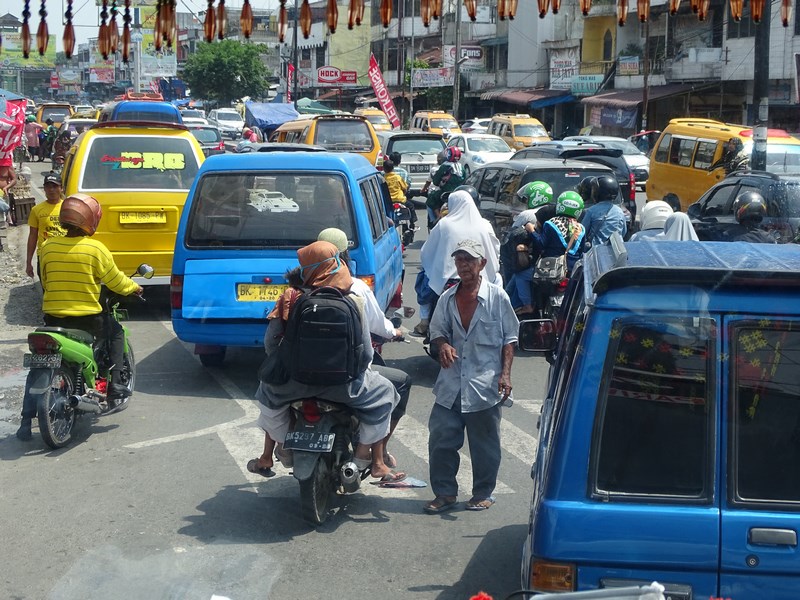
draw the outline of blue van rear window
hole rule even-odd
[[[186,246],[196,248],[231,247],[260,248],[267,247],[298,248],[315,241],[321,230],[334,226],[344,231],[350,241],[357,245],[352,206],[345,179],[338,175],[326,173],[292,172],[207,173],[197,185],[192,202],[187,228]]]

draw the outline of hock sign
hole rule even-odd
[[[373,54],[371,54],[369,63],[368,76],[380,106],[383,111],[394,128],[400,127],[400,120],[386,85],[379,66]]]
[[[324,66],[317,69],[317,81],[320,86],[336,86],[357,85],[357,71],[343,71],[337,67],[331,66]]]

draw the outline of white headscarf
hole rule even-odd
[[[502,279],[499,273],[499,254],[500,244],[489,221],[482,218],[470,194],[464,191],[453,191],[447,199],[448,213],[431,231],[421,250],[421,262],[429,281],[429,286],[436,294],[441,295],[447,280],[458,276],[452,255],[459,242],[465,239],[473,239],[481,242],[486,252],[487,263],[483,271],[488,281],[502,285]]]
[[[673,214],[668,217],[664,226],[664,232],[652,238],[654,240],[693,241],[700,241],[687,214],[679,212]]]

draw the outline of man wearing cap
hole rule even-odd
[[[60,227],[59,217],[62,200],[62,189],[60,176],[51,172],[44,176],[44,190],[46,198],[46,202],[38,204],[32,208],[28,218],[29,234],[27,244],[26,272],[29,277],[34,277],[34,272],[32,263],[34,252],[38,252],[45,240],[51,237],[63,236],[66,232]]]
[[[452,255],[461,282],[442,293],[430,323],[430,339],[438,345],[441,370],[433,389],[436,398],[429,420],[429,458],[431,486],[436,499],[425,505],[424,511],[432,514],[451,509],[457,504],[458,485],[456,478],[459,465],[459,450],[463,446],[465,429],[469,438],[469,446],[473,469],[472,497],[466,504],[466,510],[482,511],[491,507],[501,458],[500,435],[501,406],[511,395],[511,367],[518,334],[519,323],[506,292],[481,274],[486,262],[484,246],[471,238],[460,241]]]

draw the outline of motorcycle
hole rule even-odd
[[[40,434],[47,445],[54,449],[62,448],[69,444],[77,417],[86,414],[101,415],[106,398],[110,365],[108,342],[102,339],[96,343],[92,334],[81,330],[47,326],[38,328],[27,336],[30,353],[24,354],[23,367],[31,369],[26,380],[24,406],[35,405]],[[123,324],[125,347],[121,383],[133,393],[135,378],[135,360],[127,329]],[[127,311],[119,308],[121,297],[104,289],[100,299],[105,308],[104,318],[120,321],[127,317]],[[144,263],[137,270],[135,274],[147,279],[153,277],[154,269]]]
[[[413,223],[410,205],[409,207],[408,203],[393,202],[394,218],[394,222],[398,229],[398,233],[405,249],[414,241],[414,236],[416,229]]]

